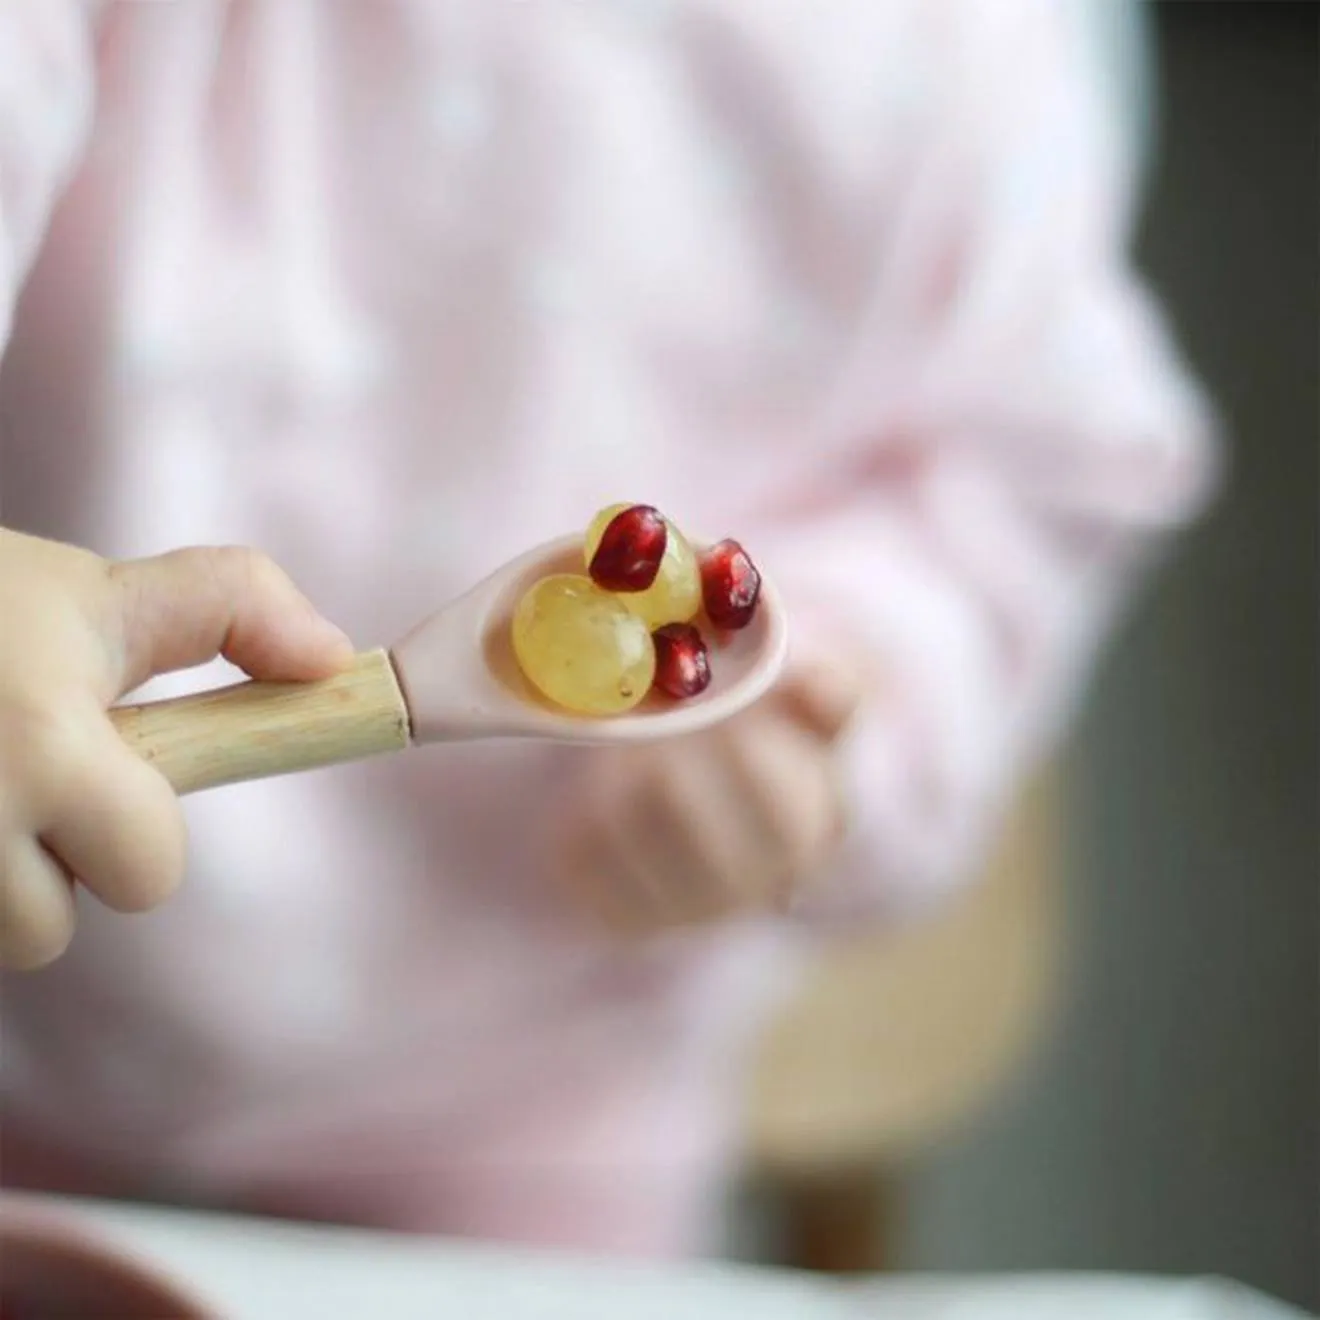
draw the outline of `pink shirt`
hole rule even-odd
[[[175,4],[0,0],[0,511],[5,522],[124,558],[195,542],[253,542],[270,551],[362,645],[384,643],[498,563],[620,497],[650,500],[690,527],[739,535],[782,583],[804,629],[836,620],[871,643],[887,679],[847,749],[856,831],[815,907],[794,924],[757,923],[641,951],[619,949],[582,928],[547,884],[543,847],[584,754],[517,745],[452,748],[203,795],[189,802],[193,865],[183,894],[156,915],[124,920],[86,901],[73,951],[50,971],[4,981],[6,1121],[90,1158],[132,1159],[143,1177],[213,1198],[370,1167],[424,1220],[428,1180],[456,1162],[549,1157],[678,1166],[708,1158],[732,1053],[815,924],[922,904],[966,875],[1021,769],[1057,732],[1120,589],[1157,536],[1195,510],[1207,486],[1207,414],[1124,257],[1131,175],[1067,5],[849,0],[233,0]]]

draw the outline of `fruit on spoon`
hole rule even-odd
[[[655,687],[672,697],[682,699],[698,695],[710,685],[711,671],[708,648],[697,627],[691,624],[669,624],[656,631],[653,637],[656,655]]]
[[[513,613],[512,636],[515,655],[525,677],[549,700],[570,711],[599,716],[620,714],[639,704],[650,690],[655,671],[655,648],[645,623],[625,608],[618,597],[601,589],[584,575],[556,574],[537,581],[522,597]]]
[[[667,520],[665,546],[657,572],[650,586],[643,590],[627,592],[620,597],[625,607],[640,617],[652,631],[669,623],[691,621],[701,609],[701,584],[696,555],[688,541],[672,523]],[[586,564],[590,565],[602,544],[605,531],[618,516],[637,506],[618,504],[602,510],[592,521],[587,531],[584,548]]]
[[[754,616],[759,599],[761,583],[760,574],[747,553],[737,541],[726,538],[707,549],[700,557],[700,568],[703,602],[707,618],[718,628],[734,630],[746,627]]]
[[[658,575],[668,542],[668,526],[662,515],[650,505],[633,505],[622,509],[607,522],[589,558],[588,572],[593,582],[604,589],[621,593],[641,592],[651,587]]]

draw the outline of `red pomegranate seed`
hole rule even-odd
[[[656,653],[656,667],[654,686],[676,698],[686,698],[694,696],[705,690],[711,679],[708,649],[699,631],[693,624],[676,623],[664,626],[653,634]]]
[[[745,628],[752,620],[758,603],[762,576],[738,541],[726,538],[705,551],[701,557],[701,570],[703,601],[708,618],[717,627],[731,630]]]
[[[598,587],[617,592],[637,592],[649,588],[657,576],[667,545],[667,525],[662,515],[651,506],[635,505],[617,514],[606,526],[589,566],[589,574]]]

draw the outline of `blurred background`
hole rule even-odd
[[[1109,53],[1119,59],[1138,130],[1149,132],[1148,185],[1138,256],[1224,412],[1232,442],[1230,489],[1214,514],[1179,546],[1110,652],[1068,754],[1032,795],[981,892],[931,930],[887,948],[858,949],[768,1046],[753,1098],[754,1169],[738,1222],[740,1253],[830,1269],[1011,1270],[1086,1269],[1227,1275],[1313,1309],[1320,1308],[1320,882],[1317,743],[1318,260],[1320,10],[1314,4],[1174,2],[1132,6],[1095,6]],[[857,1046],[869,1051],[872,1073],[849,1074],[843,1061]],[[885,999],[899,1024],[881,1030],[867,1021]]]
[[[1093,19],[1097,53],[1112,69],[1131,131],[1143,145],[1146,187],[1137,258],[1166,305],[1188,355],[1222,409],[1231,446],[1227,491],[1212,515],[1179,541],[1109,649],[1070,745],[1026,790],[981,883],[920,929],[870,934],[840,948],[766,1038],[747,1089],[747,1174],[728,1214],[728,1252],[745,1259],[825,1271],[1024,1272],[1060,1269],[1226,1276],[1320,1313],[1320,809],[1317,516],[1320,448],[1320,5],[1262,0],[1077,0]]]

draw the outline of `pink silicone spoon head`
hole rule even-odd
[[[787,622],[782,603],[771,582],[763,579],[757,615],[746,628],[731,634],[710,637],[713,681],[701,695],[679,702],[655,693],[625,715],[597,718],[577,715],[551,705],[523,678],[513,653],[510,630],[514,608],[525,591],[539,578],[556,572],[584,573],[581,536],[569,536],[541,546],[500,569],[460,599],[428,618],[392,649],[391,655],[409,709],[413,740],[418,743],[500,737],[523,737],[585,743],[637,742],[695,732],[718,723],[747,708],[773,685],[783,668],[788,646]]]

